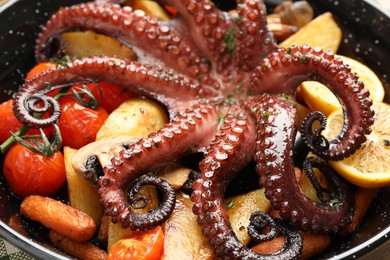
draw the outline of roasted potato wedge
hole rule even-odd
[[[140,138],[148,136],[149,134],[158,130],[164,126],[168,121],[167,115],[163,107],[158,103],[149,99],[139,98],[134,98],[123,103],[111,113],[97,134],[96,140],[101,140],[110,137],[121,135],[132,136]]]
[[[201,228],[197,223],[197,217],[192,211],[193,204],[189,197],[183,193],[179,192],[177,195],[175,208],[169,220],[166,221],[163,227],[165,236],[164,241],[164,252],[161,259],[168,260],[185,259],[189,260],[191,259],[196,260],[215,259],[213,252],[206,239],[202,234]]]
[[[72,165],[72,159],[77,150],[69,147],[64,147],[65,170],[66,172],[67,183],[70,205],[86,213],[91,216],[97,226],[99,226],[101,219],[103,215],[103,209],[101,205],[99,196],[96,188],[88,181],[80,175],[76,173]]]
[[[153,170],[155,170],[157,176],[163,179],[171,184],[175,190],[177,190],[181,188],[188,179],[190,173],[191,173],[192,169],[185,167],[173,162],[168,162],[154,168]]]
[[[233,230],[238,238],[243,244],[248,245],[250,238],[247,232],[247,228],[249,224],[250,217],[253,212],[258,211],[268,212],[271,206],[269,200],[265,196],[264,189],[259,189],[240,195],[225,199],[225,205],[227,209],[227,213],[229,217]]]
[[[324,51],[330,50],[336,53],[341,42],[342,36],[342,32],[340,28],[335,21],[331,13],[327,12],[317,17],[288,38],[279,44],[280,47],[288,48],[292,45],[297,45],[308,44],[314,47],[321,47]]]
[[[85,57],[106,55],[109,56],[113,56],[126,59],[133,60],[137,58],[136,54],[128,47],[111,37],[96,33],[92,31],[86,31],[82,32],[67,32],[60,34],[66,41],[65,53],[72,58],[76,58]]]

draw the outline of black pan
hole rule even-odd
[[[390,103],[390,14],[380,9],[377,5],[361,0],[312,0],[311,3],[315,9],[316,15],[330,10],[335,16],[343,31],[343,40],[339,50],[340,54],[360,60],[374,70],[381,79],[386,89],[385,101]],[[33,50],[34,42],[40,27],[47,20],[49,15],[63,5],[70,5],[81,1],[71,0],[64,1],[56,0],[41,0],[37,1],[25,0],[10,0],[0,8],[0,102],[9,99],[22,82],[26,72],[34,65]],[[390,234],[390,207],[389,202],[390,188],[384,188],[380,193],[359,228],[353,235],[343,239],[337,239],[326,252],[317,259],[350,259],[360,257],[378,259],[390,258],[390,242],[388,238]],[[8,225],[9,217],[18,212],[20,201],[12,195],[1,173],[0,176],[0,235],[11,243],[33,255],[34,257],[44,259],[69,259],[66,255],[52,247],[48,242],[45,228],[32,226],[28,226],[29,236],[22,235]],[[234,3],[229,1],[219,1],[218,5],[227,8],[234,7]],[[268,0],[271,6],[279,0]],[[3,162],[3,156],[0,156],[0,166]],[[58,198],[64,198],[63,194],[59,193]]]

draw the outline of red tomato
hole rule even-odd
[[[85,145],[94,141],[95,141],[97,132],[101,127],[108,116],[108,113],[101,107],[95,110],[82,106],[78,101],[74,100],[67,99],[65,102],[61,102],[61,114],[58,121],[58,125],[61,133],[63,146],[69,146],[76,149],[80,148]]]
[[[29,80],[33,78],[35,76],[42,73],[43,72],[51,69],[57,66],[55,65],[57,64],[50,62],[44,62],[36,65],[29,71],[25,79],[25,80]]]
[[[161,258],[163,252],[164,236],[161,226],[159,226],[151,230],[145,231],[133,231],[130,235],[123,238],[118,241],[111,246],[108,253],[107,260],[120,260],[124,259],[133,260],[156,260]]]
[[[51,62],[43,62],[36,65],[28,72],[26,77],[25,78],[26,81],[31,79],[36,76],[40,74],[57,66],[55,63]],[[56,90],[49,92],[47,95],[52,97],[60,91],[60,89],[56,89]]]
[[[110,113],[125,101],[132,98],[136,96],[136,95],[123,87],[109,83],[103,82],[97,83],[89,83],[85,85],[91,92],[93,94],[100,105],[102,107],[109,113]],[[73,86],[73,90],[77,90],[83,87],[80,85]]]
[[[49,196],[58,190],[64,182],[66,177],[64,159],[62,153],[58,151],[49,157],[45,156],[40,153],[36,153],[30,150],[18,143],[17,143],[11,147],[11,148],[6,155],[3,166],[4,175],[13,192],[18,196],[23,197],[34,194],[35,195]]]
[[[11,99],[7,101],[0,104],[0,143],[2,143],[8,139],[11,135],[11,132],[15,133],[17,131],[24,125],[15,117],[14,112],[12,108],[14,100],[12,99]],[[30,129],[32,130],[28,131],[27,135],[39,135],[39,129]],[[51,127],[43,129],[46,135],[46,136],[50,136],[54,128]]]

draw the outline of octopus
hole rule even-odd
[[[44,127],[54,124],[60,113],[60,105],[46,93],[72,84],[94,81],[105,81],[120,85],[142,95],[156,100],[165,106],[171,121],[158,131],[126,147],[106,165],[98,181],[100,198],[106,214],[111,216],[113,221],[133,230],[145,230],[161,224],[170,216],[175,204],[175,195],[172,186],[155,176],[144,176],[153,165],[178,159],[191,154],[204,153],[199,165],[201,177],[194,181],[191,199],[194,203],[193,211],[197,216],[198,223],[217,256],[227,259],[283,259],[298,258],[302,249],[302,239],[296,229],[317,233],[334,233],[351,221],[354,203],[347,184],[332,170],[327,161],[344,159],[360,147],[373,122],[372,102],[369,98],[369,93],[349,66],[331,52],[307,45],[279,48],[272,34],[267,29],[265,4],[260,0],[238,0],[235,12],[225,12],[208,0],[165,0],[160,3],[174,7],[178,14],[171,21],[162,21],[139,10],[108,1],[89,2],[62,8],[49,19],[37,39],[35,55],[38,62],[63,55],[65,41],[60,37],[63,31],[90,30],[113,37],[133,49],[138,54],[137,62],[104,56],[75,59],[66,64],[43,73],[25,83],[15,96],[14,111],[20,121],[32,127]],[[283,249],[269,255],[257,253],[242,244],[234,234],[224,206],[224,196],[227,186],[253,161],[260,185],[265,188],[266,197],[271,201],[272,208],[280,213],[280,218],[274,218],[263,212],[253,212],[248,232],[255,241],[264,241],[281,234],[286,238]],[[300,83],[309,79],[325,84],[337,97],[344,110],[344,127],[335,140],[328,140],[320,134],[326,124],[326,117],[321,112],[312,112],[302,122],[298,122],[295,95],[295,90]],[[294,144],[299,132],[314,157],[308,157],[302,168],[312,181],[321,201],[315,202],[305,196],[299,188],[294,171]],[[146,198],[137,195],[141,185],[155,185],[162,194],[159,207],[146,214],[137,214],[131,208]],[[333,185],[331,190],[323,188],[314,177],[313,168],[319,168]],[[49,109],[53,112],[46,118],[35,118],[35,114]],[[312,124],[319,121],[321,126],[317,129]]]

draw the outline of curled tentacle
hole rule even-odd
[[[34,84],[35,78],[39,78],[39,75],[31,80],[26,82],[23,88],[30,94],[26,94],[22,99],[23,94],[19,94],[19,91],[15,97],[16,103],[13,108],[16,116],[20,121],[34,128],[41,128],[48,127],[55,123],[60,116],[61,108],[58,102],[55,98],[51,96],[47,96],[46,94],[56,89],[67,88],[71,87],[74,83],[67,83],[65,80],[63,84],[54,85],[56,86],[51,85],[49,81],[44,82],[40,87],[36,88]],[[49,117],[42,117],[43,113],[48,113]],[[84,80],[85,81],[77,82],[79,84],[83,84],[89,82]],[[30,85],[34,86],[30,90]]]
[[[318,111],[314,111],[307,116],[302,123],[302,130],[305,142],[309,149],[316,154],[321,153],[329,149],[330,144],[328,140],[320,133],[325,129],[327,120],[325,115]],[[320,125],[313,133],[313,125],[315,121],[320,121]],[[346,129],[344,127],[343,131],[344,133]]]
[[[110,36],[117,39],[133,49],[137,54],[139,62],[150,63],[162,65],[169,67],[183,74],[194,77],[205,78],[202,82],[206,82],[210,79],[208,75],[210,71],[209,65],[201,56],[195,47],[172,28],[160,22],[157,18],[146,16],[144,12],[140,10],[133,10],[129,7],[122,8],[118,5],[95,3],[86,3],[62,8],[48,20],[37,40],[35,53],[37,61],[43,61],[48,59],[47,52],[56,52],[51,45],[57,42],[62,32],[78,30],[90,30]]]
[[[214,106],[202,103],[189,109],[173,118],[170,123],[156,133],[152,134],[147,138],[139,140],[138,142],[130,145],[117,156],[111,159],[111,164],[104,167],[104,176],[99,179],[99,192],[102,204],[107,214],[120,221],[123,227],[129,227],[132,229],[144,229],[142,220],[134,222],[133,213],[128,205],[127,198],[125,191],[129,183],[149,171],[154,165],[175,159],[184,155],[198,151],[204,147],[210,142],[217,127],[217,114]],[[151,228],[151,223],[147,222],[147,228]]]
[[[61,108],[57,100],[52,97],[46,96],[40,93],[35,93],[28,97],[24,103],[24,107],[19,109],[14,107],[15,114],[20,121],[27,124],[31,127],[36,128],[41,128],[48,127],[55,123],[60,116]],[[50,111],[50,116],[45,118],[36,115],[40,114]]]
[[[301,251],[291,245],[290,241],[286,242],[286,247],[275,254],[269,255],[261,255],[256,253],[245,246],[239,241],[233,231],[225,210],[223,202],[223,195],[228,184],[236,174],[238,174],[253,157],[254,148],[251,144],[255,141],[255,126],[251,117],[241,108],[234,106],[229,110],[219,131],[206,152],[207,156],[200,164],[200,169],[202,174],[201,178],[195,181],[193,185],[194,190],[191,197],[194,203],[193,211],[198,217],[198,222],[202,229],[203,235],[207,237],[216,255],[229,259],[284,259],[287,257],[297,257]]]
[[[256,111],[256,118],[258,118],[258,131],[255,157],[256,165],[256,170],[260,177],[262,186],[266,189],[266,196],[271,202],[274,209],[279,210],[282,218],[305,231],[320,232],[328,233],[337,231],[351,221],[354,203],[346,183],[332,171],[329,166],[323,161],[309,159],[306,164],[306,170],[309,164],[313,164],[325,173],[333,185],[335,190],[330,201],[319,203],[310,199],[303,194],[297,182],[294,171],[294,164],[292,156],[296,134],[296,110],[293,103],[284,97],[276,96],[263,96],[261,106],[256,105],[251,108]],[[255,97],[253,101],[257,101]],[[333,203],[337,200],[338,203]]]
[[[365,135],[370,133],[370,127],[373,123],[373,116],[374,112],[371,108],[372,102],[370,99],[368,90],[364,88],[364,84],[358,81],[357,75],[353,73],[348,65],[344,64],[341,58],[337,57],[330,51],[325,52],[318,48],[312,48],[306,44],[301,47],[293,46],[287,50],[282,49],[274,53],[262,61],[256,69],[251,79],[251,88],[253,93],[286,93],[292,95],[299,84],[304,81],[311,80],[318,81],[327,86],[338,98],[344,110],[344,130],[333,140],[329,141],[329,149],[325,150],[314,149],[315,153],[322,158],[333,160],[339,160],[348,156],[358,149],[366,139]],[[304,131],[303,136],[305,140],[306,133]]]
[[[140,213],[136,213],[130,209],[127,214],[114,215],[111,220],[115,223],[121,221],[123,227],[127,227],[130,226],[132,230],[143,230],[150,229],[161,224],[168,219],[174,208],[175,204],[175,192],[172,186],[167,181],[155,176],[144,176],[137,179],[132,183],[130,185],[128,195],[129,208],[139,209],[140,208],[144,208],[148,202],[147,198],[139,194],[141,186],[146,185],[154,185],[162,194],[162,198],[161,205],[156,209],[154,209],[145,214]],[[106,210],[106,214],[112,214]]]
[[[259,211],[252,213],[250,220],[248,228],[248,233],[253,240],[257,243],[268,241],[274,238],[281,232],[283,236],[287,238],[286,240],[288,244],[294,245],[293,251],[299,254],[302,249],[302,238],[296,230],[291,230],[285,227],[285,225],[280,221],[275,220],[271,216],[264,212]],[[269,230],[265,230],[268,226]]]
[[[350,212],[352,219],[352,215],[354,210],[353,204],[354,204],[351,194],[350,189],[343,179],[341,179],[329,163],[318,157],[309,157],[304,160],[303,166],[303,171],[309,178],[313,186],[316,191],[317,196],[323,204],[327,204],[332,206],[338,206],[342,205],[343,209],[341,207],[340,211]],[[333,189],[332,190],[322,187],[315,175],[313,171],[313,167],[318,169],[325,174],[331,185]],[[331,198],[325,198],[324,194],[328,195]],[[347,219],[346,222],[352,221]]]
[[[172,70],[160,68],[159,66],[143,65],[137,62],[130,62],[115,58],[103,57],[93,57],[73,61],[67,64],[50,70],[25,83],[15,97],[14,109],[16,117],[23,123],[36,127],[46,126],[54,121],[53,116],[49,119],[36,119],[31,116],[25,106],[31,96],[37,93],[45,93],[54,89],[89,80],[109,82],[121,86],[125,87],[133,91],[156,99],[165,105],[172,115],[188,106],[199,98],[211,96],[220,97],[218,93],[204,85],[201,85],[196,81],[179,74]],[[51,104],[55,109],[54,116],[59,116],[59,104],[50,98]]]

